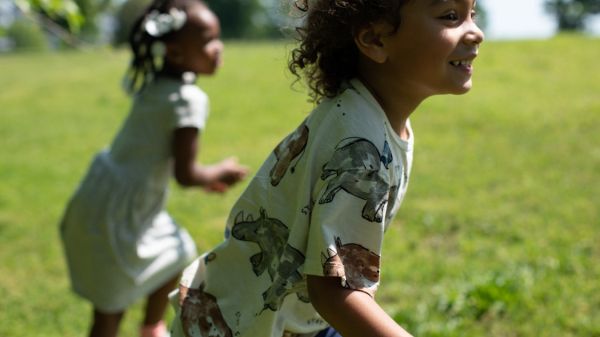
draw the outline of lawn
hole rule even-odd
[[[413,174],[406,200],[386,238],[379,300],[390,314],[416,336],[571,336],[600,337],[600,88],[600,40],[578,36],[561,36],[547,41],[486,42],[477,61],[474,90],[464,96],[441,96],[430,99],[411,117],[416,139]],[[0,336],[83,336],[90,318],[90,305],[71,293],[58,236],[58,224],[63,208],[96,151],[107,145],[127,112],[129,102],[119,84],[129,56],[125,51],[97,50],[80,52],[0,56]],[[233,154],[255,171],[274,146],[305,117],[311,107],[302,85],[292,86],[293,78],[285,70],[290,45],[283,43],[251,43],[231,42],[226,45],[225,66],[214,78],[200,78],[199,83],[211,97],[211,113],[207,129],[202,138],[200,161],[208,163]],[[219,243],[228,209],[244,186],[239,186],[224,196],[173,187],[168,207],[174,217],[193,234],[200,251]],[[123,336],[135,336],[143,303],[138,303],[124,320]]]

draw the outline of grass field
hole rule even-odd
[[[414,171],[405,203],[386,238],[379,299],[389,313],[416,336],[557,336],[600,337],[600,78],[600,40],[574,36],[562,36],[548,41],[486,42],[476,63],[475,88],[466,96],[439,96],[428,101],[411,117],[416,136]],[[124,52],[96,51],[88,52],[0,57],[0,336],[84,336],[90,316],[89,304],[70,293],[57,227],[64,206],[87,167],[92,154],[107,144],[126,114],[129,102],[118,86],[129,55]],[[292,78],[285,72],[287,45],[231,43],[227,45],[225,66],[217,76],[198,81],[210,96],[212,109],[207,130],[202,137],[201,161],[210,162],[234,154],[254,171],[282,136],[286,135],[311,109],[302,88],[291,90]],[[173,216],[192,233],[201,251],[219,242],[227,213],[243,185],[222,197],[195,190],[184,190],[173,185],[169,208]],[[122,336],[135,336],[142,304],[138,303],[125,318]]]

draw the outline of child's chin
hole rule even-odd
[[[472,86],[472,82],[470,81],[466,83],[465,83],[461,86],[457,87],[452,93],[452,94],[459,95],[465,94],[469,92],[471,90]]]
[[[216,66],[215,68],[207,69],[200,72],[200,74],[207,76],[209,76],[213,75],[217,72],[218,68]]]

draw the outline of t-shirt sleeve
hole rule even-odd
[[[311,215],[311,223],[309,229],[304,273],[314,275],[340,277],[344,287],[363,291],[373,295],[379,283],[380,259],[385,226],[385,216],[390,187],[387,169],[377,169],[377,165],[362,165],[371,159],[368,154],[369,145],[365,139],[357,139],[347,143],[341,152],[333,153],[330,160],[322,167],[321,177],[317,180],[315,188],[316,193]],[[353,152],[362,157],[360,163],[353,156]]]
[[[174,115],[174,124],[175,128],[192,127],[202,130],[205,128],[206,122],[208,115],[208,98],[206,94],[195,85],[185,85],[180,88],[178,95],[173,95],[172,99]]]

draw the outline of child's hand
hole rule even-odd
[[[239,164],[236,158],[232,157],[225,159],[219,163],[212,166],[210,168],[213,177],[209,183],[203,187],[209,192],[217,192],[222,193],[228,190],[229,187],[242,180],[245,178],[248,172],[248,168]]]

